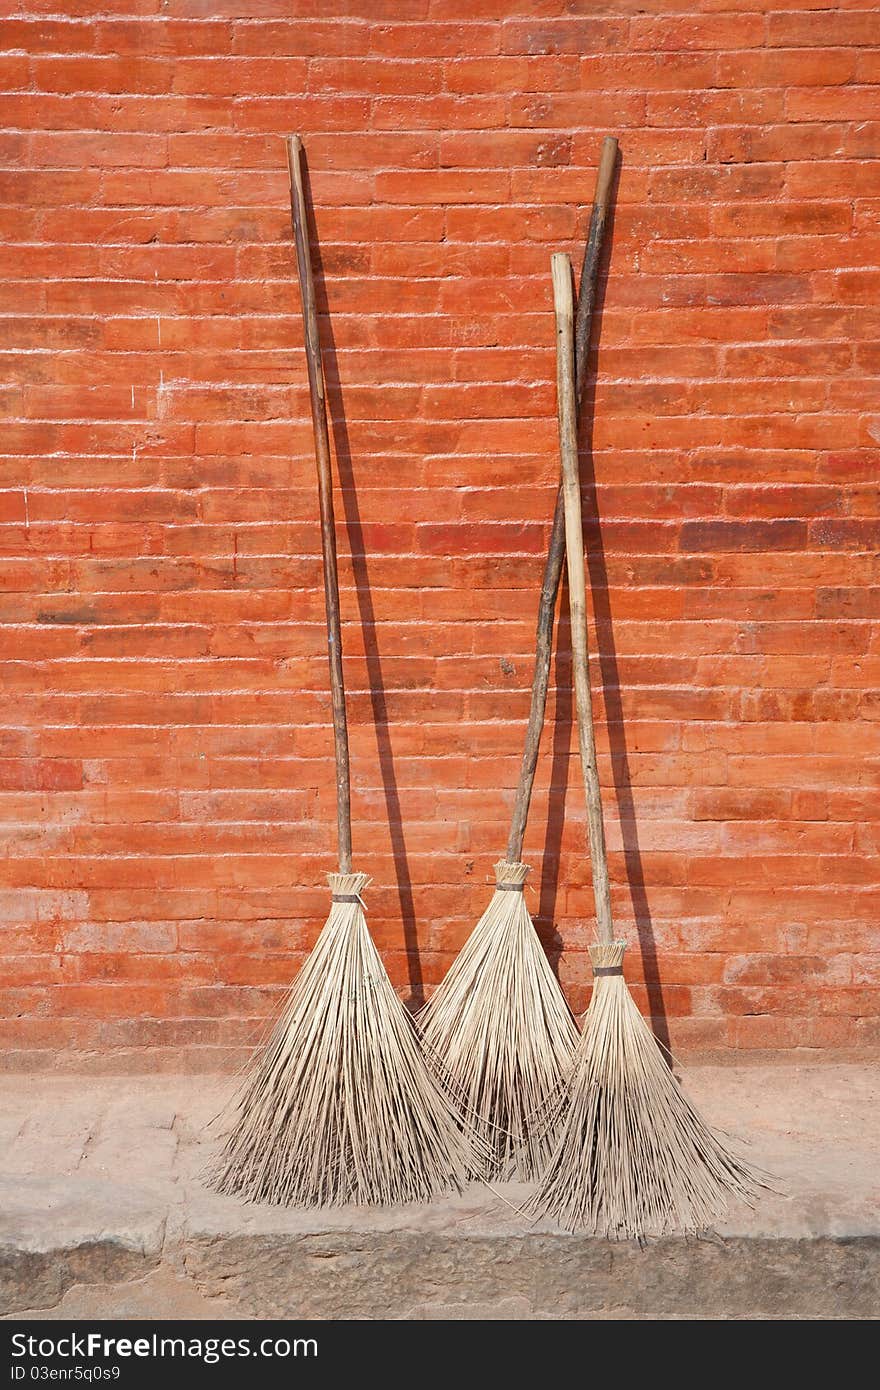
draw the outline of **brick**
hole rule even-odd
[[[29,146],[29,161],[36,167],[88,167],[100,162],[103,167],[163,167],[168,156],[166,140],[162,136],[125,134],[109,141],[103,136],[74,134],[69,132],[52,132],[32,135]]]
[[[93,51],[96,46],[96,26],[66,20],[48,20],[32,15],[25,18],[8,18],[0,22],[0,49],[7,51],[22,49],[32,54],[65,52],[72,48],[79,52]]]
[[[763,124],[783,118],[785,114],[785,93],[778,91],[737,92],[723,91],[664,92],[649,92],[647,99],[647,121],[649,125],[682,127],[689,126],[705,127],[720,124]]]
[[[276,1004],[327,913],[324,873],[333,863],[333,789],[312,446],[281,134],[300,129],[308,147],[323,342],[338,459],[337,520],[357,839],[373,874],[369,921],[396,986],[436,985],[485,904],[490,866],[506,833],[527,706],[537,594],[557,475],[549,251],[581,255],[601,135],[620,132],[622,159],[588,388],[596,488],[585,487],[595,699],[616,912],[627,921],[635,841],[673,1044],[684,1048],[876,1046],[877,888],[874,794],[880,740],[877,521],[879,375],[876,16],[854,2],[841,10],[639,7],[575,14],[546,0],[519,9],[449,0],[297,5],[188,0],[168,18],[149,0],[110,0],[98,16],[83,0],[28,0],[0,24],[0,191],[3,443],[0,447],[0,657],[10,713],[0,728],[7,1006],[0,1048],[31,1060],[54,1049],[149,1052],[155,1066],[199,1065],[247,1045]],[[545,879],[535,903],[543,940],[562,939],[562,981],[575,1008],[587,1005],[592,911],[582,805],[564,792],[577,784],[566,623],[561,621],[528,846]],[[658,1011],[636,952],[628,967],[637,1004]]]
[[[584,57],[581,62],[580,75],[581,86],[587,89],[612,90],[700,90],[715,84],[716,61],[714,55],[654,52],[635,54],[631,53]]]
[[[448,23],[380,23],[367,30],[367,40],[370,52],[385,58],[399,57],[425,60],[425,56],[456,58],[466,52],[469,56],[498,53],[501,41],[498,26],[492,23],[473,22],[469,15],[470,22],[464,24]],[[335,29],[339,25],[335,23],[331,27]]]
[[[465,95],[453,93],[434,93],[428,96],[416,94],[401,97],[397,95],[380,95],[371,99],[370,108],[373,125],[378,130],[407,128],[440,131],[462,126],[480,130],[504,127],[507,116],[507,103],[504,97],[492,93]]]
[[[848,204],[828,204],[807,203],[784,205],[778,208],[764,204],[742,205],[713,209],[712,222],[713,231],[720,236],[769,235],[775,236],[786,233],[815,233],[820,234],[849,232],[852,221],[852,211]]]
[[[624,19],[609,19],[580,18],[544,22],[511,20],[501,24],[500,45],[502,53],[535,55],[542,54],[605,52],[626,47],[631,28]]]
[[[475,173],[456,169],[437,172],[422,171],[411,173],[381,172],[376,176],[375,189],[377,199],[382,202],[412,204],[434,204],[438,199],[445,203],[493,203],[505,201],[509,187],[509,176],[505,171],[492,169]]]
[[[792,550],[801,549],[806,545],[807,529],[803,522],[792,520],[764,521],[752,520],[748,522],[723,521],[701,522],[687,522],[682,525],[680,543],[683,550],[707,551],[778,550]]]
[[[876,521],[872,520],[859,521],[815,522],[811,528],[811,533],[817,542],[830,545],[845,545],[850,542],[854,548],[870,547],[877,534]]]
[[[350,57],[366,54],[370,48],[371,30],[366,26],[346,19],[320,20],[275,20],[270,18],[256,24],[236,21],[229,29],[229,46],[234,53],[247,56],[290,57],[304,56],[325,57],[331,55]]]
[[[182,57],[176,61],[168,83],[168,91],[182,95],[237,96],[243,87],[252,96],[288,95],[292,89],[304,89],[308,76],[310,63],[304,58],[272,58]]]
[[[735,88],[747,86],[779,88],[814,86],[827,87],[849,82],[856,74],[856,54],[843,49],[813,46],[806,48],[779,48],[719,54],[715,73],[715,85],[724,88]]]
[[[448,91],[465,95],[486,92],[538,93],[575,90],[579,87],[579,62],[575,55],[557,56],[477,58],[463,58],[444,64],[443,79]]]
[[[825,45],[845,47],[877,44],[880,39],[880,19],[872,10],[861,12],[774,13],[768,16],[767,41],[770,46],[787,47],[803,46],[809,48]]]
[[[106,93],[113,92],[161,93],[170,89],[173,74],[171,64],[161,59],[141,56],[129,59],[118,57],[54,56],[35,59],[32,65],[33,79],[38,90],[49,92],[77,94],[84,92]]]
[[[764,22],[761,14],[725,14],[721,13],[689,17],[682,15],[655,17],[637,14],[630,23],[629,38],[633,48],[649,52],[668,51],[678,53],[689,50],[704,50],[714,52],[718,50],[761,48],[764,36]]]
[[[431,95],[442,90],[443,66],[439,61],[389,61],[374,59],[358,60],[317,57],[308,62],[308,83],[310,92],[336,91],[342,88],[350,92],[380,95]],[[278,73],[279,90],[290,90],[290,81],[283,87],[280,63]],[[236,70],[240,72],[241,65],[236,63]]]
[[[853,176],[859,175],[859,190],[862,195],[876,195],[880,184],[880,177],[868,161],[859,161],[846,158],[838,158],[826,162],[819,160],[800,162],[793,160],[786,166],[785,183],[786,189],[795,197],[845,197],[853,191]]]
[[[513,94],[509,100],[510,123],[513,127],[533,130],[537,127],[549,127],[564,130],[583,127],[588,116],[590,128],[621,128],[642,125],[645,116],[646,100],[645,95],[637,92],[619,92],[605,96],[599,92],[591,92],[588,111],[579,92],[548,92],[527,95]]]
[[[873,90],[869,87],[850,85],[844,88],[836,87],[810,87],[789,89],[785,94],[785,111],[789,119],[796,121],[830,120],[834,121],[863,119],[874,98]]]
[[[761,127],[728,127],[709,131],[707,138],[707,155],[710,161],[723,163],[732,162],[758,163],[802,159],[821,159],[842,155],[846,152],[848,132],[843,124],[816,123],[811,125],[805,124]]]
[[[710,198],[715,202],[762,198],[780,193],[784,185],[784,168],[779,165],[719,165],[655,170],[649,177],[649,196],[653,202],[675,202]]]

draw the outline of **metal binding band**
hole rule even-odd
[[[331,902],[336,903],[357,903],[361,902],[360,894],[333,894],[331,897]]]
[[[616,966],[598,967],[593,968],[593,977],[619,976],[623,975],[623,968],[620,964]]]
[[[496,882],[495,889],[502,891],[515,891],[522,892],[524,889],[525,883]]]

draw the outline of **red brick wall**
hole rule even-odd
[[[281,135],[305,134],[330,323],[323,324],[343,490],[338,501],[358,865],[374,875],[369,920],[396,984],[417,994],[435,984],[488,899],[491,862],[503,848],[526,711],[536,600],[556,475],[550,249],[581,250],[600,137],[619,133],[623,157],[596,367],[595,438],[601,536],[592,547],[604,777],[616,904],[636,995],[679,1048],[864,1047],[878,1043],[878,517],[880,217],[880,18],[862,2],[815,9],[724,4],[573,4],[541,0],[100,0],[22,0],[0,27],[3,270],[2,431],[2,1045],[27,1066],[54,1050],[118,1060],[147,1045],[160,1066],[221,1059],[252,1038],[322,922],[335,845],[314,473]],[[585,1004],[591,900],[565,641],[527,846],[537,890],[531,901],[574,1006]]]

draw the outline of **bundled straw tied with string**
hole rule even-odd
[[[577,1039],[576,1026],[535,931],[523,897],[529,867],[520,862],[548,691],[554,615],[565,549],[565,514],[560,486],[540,598],[530,713],[506,856],[495,865],[496,888],[488,907],[419,1018],[426,1051],[492,1151],[491,1174],[515,1172],[525,1179],[536,1177],[550,1153],[547,1131],[536,1122],[559,1087]],[[580,396],[585,378],[596,284],[617,152],[617,140],[607,136],[602,148],[580,284],[577,319],[577,389]]]
[[[330,456],[324,381],[309,247],[300,140],[291,136],[288,145],[292,213],[302,305],[318,477],[336,767],[339,872],[330,874],[331,911],[313,950],[293,984],[271,1036],[257,1056],[237,1098],[234,1119],[212,1180],[220,1191],[283,1205],[389,1204],[426,1199],[463,1183],[483,1160],[473,1152],[468,1133],[421,1054],[415,1024],[394,991],[367,928],[361,896],[370,878],[352,869],[349,764]]]
[[[623,977],[624,940],[615,939],[598,773],[588,663],[585,576],[576,418],[572,278],[568,256],[557,253],[552,261],[557,347],[558,420],[563,482],[574,673],[580,752],[586,795],[593,884],[599,942],[589,948],[594,974],[593,993],[564,1092],[550,1126],[555,1130],[553,1151],[528,1210],[550,1214],[571,1229],[582,1227],[612,1236],[637,1237],[675,1227],[699,1230],[724,1211],[730,1196],[751,1196],[761,1180],[702,1120],[684,1094],[654,1036],[636,1008]]]

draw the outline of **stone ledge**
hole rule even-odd
[[[875,1159],[880,1128],[877,1075],[867,1066],[696,1068],[687,1072],[687,1086],[712,1122],[750,1139],[750,1156],[775,1176],[779,1191],[764,1195],[753,1210],[739,1204],[715,1230],[699,1240],[667,1235],[640,1246],[563,1233],[548,1223],[528,1224],[515,1211],[528,1189],[510,1184],[496,1194],[481,1186],[426,1207],[308,1212],[249,1206],[206,1190],[199,1175],[216,1139],[211,1123],[230,1087],[224,1078],[147,1077],[90,1079],[87,1085],[70,1076],[22,1077],[6,1087],[0,1122],[6,1156],[0,1188],[0,1305],[5,1316],[109,1317],[570,1319],[611,1318],[871,1318],[880,1315],[880,1196]]]

